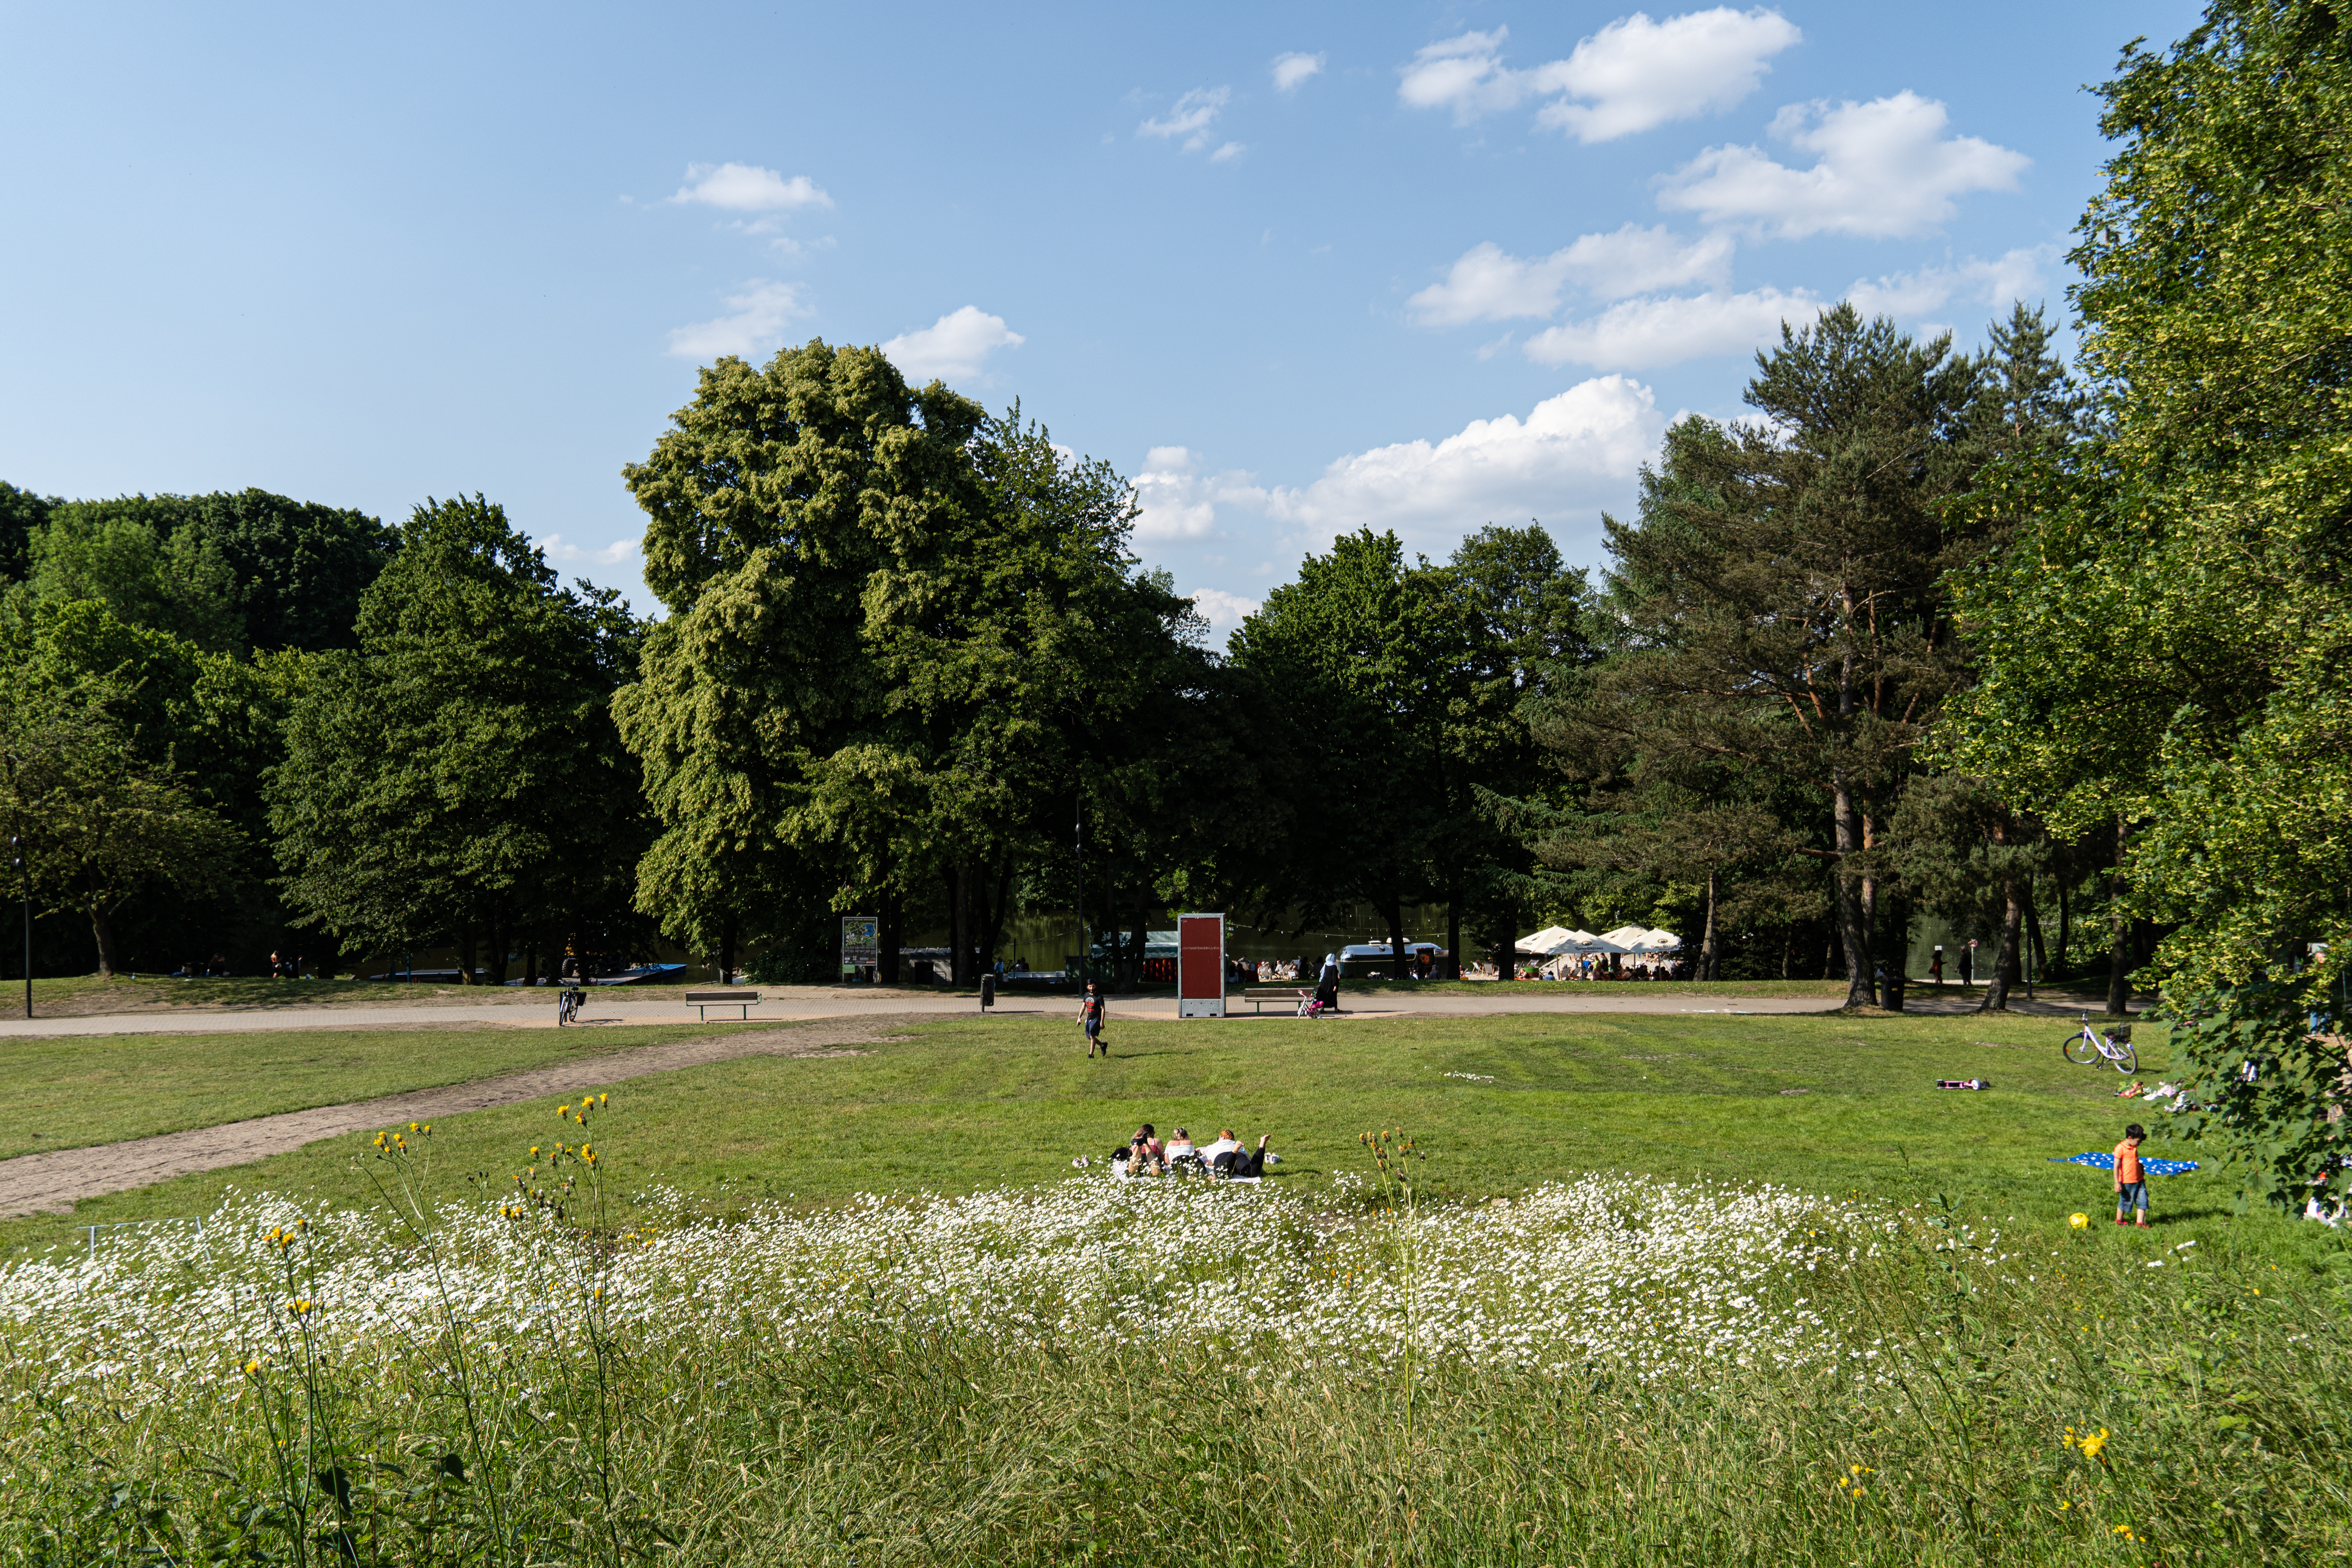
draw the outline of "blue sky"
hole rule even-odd
[[[1952,326],[1969,343],[2013,293],[2063,308],[2066,239],[2105,156],[2088,93],[2136,35],[2168,43],[2195,23],[2192,5],[2073,0],[2064,5],[1791,4],[1768,9],[1506,5],[1072,6],[1,6],[0,479],[67,496],[260,487],[399,518],[425,495],[486,492],[572,572],[646,598],[635,573],[639,517],[619,478],[691,394],[697,362],[807,340],[885,343],[905,369],[1043,419],[1058,440],[1131,476],[1146,506],[1136,545],[1225,626],[1339,530],[1389,527],[1433,557],[1483,522],[1541,519],[1575,563],[1598,563],[1600,511],[1624,509],[1664,424],[1681,410],[1733,415],[1755,344],[1850,290],[1912,327]]]

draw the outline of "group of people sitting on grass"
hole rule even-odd
[[[1196,1145],[1187,1129],[1180,1126],[1163,1142],[1151,1123],[1141,1124],[1126,1146],[1110,1154],[1111,1173],[1114,1176],[1158,1175],[1188,1171],[1231,1178],[1255,1179],[1263,1175],[1267,1163],[1279,1163],[1279,1156],[1266,1152],[1267,1136],[1260,1136],[1253,1151],[1230,1128],[1221,1129],[1216,1141],[1205,1145]]]

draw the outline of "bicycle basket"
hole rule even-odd
[[[2132,1026],[2127,1024],[2116,1026],[2110,1033],[2108,1037],[2113,1043],[2118,1044],[2128,1043],[2132,1037]]]

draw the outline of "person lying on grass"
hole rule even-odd
[[[1266,1157],[1265,1145],[1268,1140],[1262,1134],[1254,1152],[1246,1149],[1231,1128],[1221,1129],[1217,1142],[1198,1151],[1202,1161],[1209,1169],[1223,1175],[1255,1177],[1262,1175]]]

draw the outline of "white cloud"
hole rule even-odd
[[[1527,317],[1548,317],[1556,311],[1567,278],[1566,251],[1531,260],[1513,257],[1490,242],[1477,245],[1454,261],[1444,281],[1415,293],[1406,303],[1423,325],[1443,326]]]
[[[1234,628],[1261,607],[1262,601],[1214,588],[1194,590],[1188,596],[1192,599],[1195,610],[1213,627],[1221,630]]]
[[[1586,143],[1603,142],[1706,112],[1726,110],[1755,90],[1774,56],[1801,41],[1801,30],[1777,13],[1760,7],[1746,12],[1720,7],[1654,22],[1641,12],[1619,19],[1580,43],[1559,74],[1569,97],[1584,102],[1552,101],[1538,111],[1538,122],[1568,131]]]
[[[1214,475],[1200,474],[1198,456],[1181,445],[1150,448],[1142,470],[1133,479],[1139,507],[1134,537],[1140,542],[1170,542],[1203,539],[1215,534],[1219,502],[1261,506],[1266,492],[1252,484],[1246,473],[1234,471]]]
[[[909,381],[926,382],[933,378],[965,378],[980,374],[988,353],[1000,347],[1019,346],[1026,338],[1010,331],[1003,320],[968,305],[940,318],[932,326],[893,338],[881,345],[883,352]]]
[[[1324,70],[1327,57],[1321,53],[1290,52],[1276,57],[1272,65],[1272,79],[1276,89],[1286,92],[1292,91]]]
[[[711,321],[678,328],[668,333],[668,354],[698,360],[709,360],[730,354],[750,357],[779,342],[786,325],[793,319],[812,312],[794,284],[755,279],[746,284],[742,292],[724,298],[730,313]]]
[[[1237,142],[1227,142],[1217,149],[1211,156],[1211,161],[1216,163],[1225,163],[1236,160],[1247,152],[1246,144]]]
[[[1593,297],[1605,300],[1698,283],[1720,283],[1727,280],[1734,247],[1728,236],[1710,235],[1686,245],[1664,227],[1643,228],[1629,223],[1612,233],[1586,235],[1549,257],[1522,260],[1486,242],[1475,247],[1454,263],[1445,280],[1414,294],[1407,303],[1423,324],[1439,326],[1531,317],[1547,318],[1557,312],[1562,289],[1572,280]]]
[[[1581,236],[1559,254],[1566,258],[1570,273],[1588,294],[1603,300],[1697,284],[1719,285],[1727,282],[1735,243],[1728,235],[1711,234],[1685,244],[1663,225],[1645,229],[1630,222],[1613,232]]]
[[[1777,342],[1783,321],[1801,329],[1838,297],[1851,302],[1865,318],[1883,314],[1916,324],[1955,301],[2000,308],[2037,292],[2046,249],[2015,249],[1991,260],[1978,259],[1856,280],[1839,295],[1828,299],[1803,289],[1764,288],[1736,293],[1721,289],[1698,296],[1647,296],[1625,300],[1591,320],[1556,325],[1529,339],[1523,349],[1529,359],[1547,365],[1579,363],[1600,369],[1648,369],[1709,355],[1742,353]]]
[[[1401,443],[1340,458],[1307,487],[1276,489],[1266,494],[1268,515],[1326,537],[1359,528],[1389,529],[1440,543],[1491,521],[1559,514],[1616,496],[1654,450],[1665,426],[1648,387],[1615,375],[1583,382],[1536,405],[1525,422],[1511,415],[1474,422],[1443,440]]]
[[[1166,117],[1144,120],[1138,127],[1137,135],[1169,140],[1182,138],[1185,151],[1199,151],[1210,141],[1209,127],[1230,99],[1230,88],[1192,89],[1178,99]]]
[[[1991,260],[1970,259],[1955,267],[1926,267],[1908,272],[1884,275],[1874,279],[1858,279],[1843,296],[1867,317],[1882,314],[1914,321],[1955,301],[1999,308],[2042,292],[2041,265],[2044,250],[2020,248]]]
[[[2014,189],[2029,158],[1976,137],[1945,137],[1948,117],[1943,104],[1906,91],[1868,102],[1791,104],[1778,113],[1772,134],[1818,156],[1811,169],[1789,169],[1753,146],[1712,147],[1664,179],[1660,205],[1700,214],[1707,221],[1792,239],[1825,231],[1883,238],[1927,233],[1954,215],[1954,197],[1973,192]]]
[[[1592,320],[1553,327],[1528,341],[1524,351],[1530,360],[1549,365],[1580,363],[1597,368],[1653,369],[1696,357],[1747,351],[1778,337],[1782,320],[1808,321],[1817,315],[1823,302],[1807,290],[1768,288],[1741,293],[1717,292],[1694,297],[1646,297],[1623,300]]]
[[[1500,47],[1508,29],[1500,26],[1491,33],[1473,31],[1423,47],[1400,73],[1399,98],[1408,106],[1417,108],[1452,108],[1457,123],[1466,123],[1484,113],[1515,107],[1528,92],[1528,73],[1510,72],[1500,65]]]
[[[543,553],[550,559],[569,564],[614,566],[628,562],[640,549],[641,538],[624,539],[600,548],[581,546],[572,543],[561,532],[543,535],[537,542]]]
[[[1501,47],[1508,29],[1468,33],[1423,47],[1400,73],[1399,99],[1412,108],[1451,108],[1457,124],[1515,107],[1528,99],[1548,99],[1538,122],[1569,132],[1586,142],[1602,142],[1731,106],[1754,90],[1774,56],[1801,40],[1800,30],[1773,10],[1719,7],[1655,21],[1639,12],[1619,19],[1580,43],[1570,58],[1519,70],[1503,65]]]
[[[805,175],[796,175],[788,180],[773,170],[732,162],[719,164],[688,163],[685,176],[687,183],[669,200],[675,203],[705,205],[733,212],[756,213],[789,212],[810,206],[831,208],[834,200]]]

